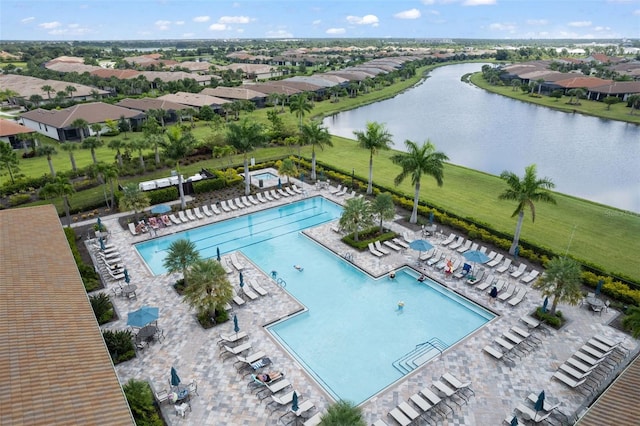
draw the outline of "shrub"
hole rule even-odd
[[[114,309],[110,299],[107,294],[101,293],[94,296],[90,296],[89,299],[93,310],[97,320],[100,325],[104,324],[110,321],[114,316]]]
[[[160,418],[157,407],[155,405],[152,390],[147,382],[131,379],[123,386],[123,390],[127,398],[128,403],[135,420],[136,425],[141,426],[164,426],[164,421]]]
[[[32,197],[28,194],[14,194],[16,195],[11,195],[9,198],[9,207],[13,207],[30,202]]]
[[[81,257],[76,244],[76,235],[74,229],[70,228],[64,228],[65,235],[73,255],[75,261],[83,281],[86,292],[90,292],[100,288],[100,283],[99,276],[93,267],[84,263]]]
[[[543,312],[541,306],[535,311],[534,317],[556,329],[559,329],[565,322],[561,311],[556,311],[555,315],[553,315],[548,312]]]
[[[149,195],[150,205],[160,204],[164,203],[178,199],[179,195],[177,186],[171,186],[173,187],[164,188],[146,192]]]
[[[395,238],[397,235],[394,231],[384,230],[387,232],[379,233],[379,226],[375,226],[370,228],[363,230],[358,233],[359,240],[357,241],[353,240],[354,234],[349,234],[342,238],[342,241],[346,244],[358,250],[362,250],[367,249],[369,243],[374,242],[378,240],[382,242]]]
[[[107,330],[103,330],[103,337],[112,359],[115,364],[126,361],[135,357],[135,349],[133,343],[133,337],[130,331],[126,330],[119,330],[115,331]]]
[[[214,179],[209,179],[193,182],[193,189],[196,194],[201,194],[206,193],[225,188],[227,184],[224,178],[212,178]]]

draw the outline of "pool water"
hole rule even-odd
[[[251,178],[258,180],[265,180],[274,179],[278,178],[278,176],[272,173],[266,172],[262,172],[264,173],[260,173],[251,175]]]
[[[163,273],[162,262],[166,248],[175,239],[186,237],[195,242],[203,257],[215,257],[217,246],[224,253],[239,249],[269,276],[273,270],[286,285],[286,290],[307,307],[305,312],[267,327],[272,334],[334,398],[348,400],[359,404],[405,375],[392,364],[421,343],[436,337],[451,346],[492,319],[494,315],[433,282],[418,282],[415,272],[409,268],[398,270],[394,281],[384,277],[376,280],[299,232],[303,229],[338,218],[341,213],[341,207],[319,196],[302,201],[188,231],[184,233],[139,244],[135,246],[155,273]],[[294,265],[301,265],[304,271],[295,270]],[[397,306],[400,301],[405,302],[402,310]]]

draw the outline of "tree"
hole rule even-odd
[[[101,134],[103,130],[103,126],[99,123],[94,123],[89,126],[92,131],[93,131],[95,136],[98,140],[99,142],[101,139]]]
[[[47,93],[48,99],[49,100],[51,100],[51,93],[55,91],[54,90],[52,86],[48,85],[45,85],[41,87],[41,89],[42,91]]]
[[[384,125],[377,122],[367,122],[365,131],[355,131],[353,132],[357,139],[360,147],[370,151],[369,168],[369,176],[367,190],[367,194],[372,194],[373,164],[373,155],[382,149],[389,150],[392,143],[392,135],[387,130]]]
[[[346,425],[353,426],[366,426],[366,423],[363,418],[361,409],[357,406],[348,401],[341,400],[327,407],[327,411],[321,418],[320,426],[342,426]]]
[[[95,137],[87,137],[81,144],[82,148],[87,149],[89,149],[91,153],[93,163],[96,164],[98,163],[96,155],[95,150],[103,145],[102,141]]]
[[[229,145],[224,145],[218,146],[213,147],[212,152],[213,157],[218,158],[223,158],[226,156],[228,160],[228,164],[231,165],[232,161],[232,157],[235,153],[235,149]],[[222,161],[221,167],[225,165]]]
[[[301,142],[312,147],[312,162],[311,179],[316,180],[316,154],[315,150],[316,146],[323,150],[325,145],[328,146],[333,146],[329,132],[325,127],[321,126],[320,122],[314,120],[303,125],[301,129]]]
[[[289,104],[290,112],[296,116],[299,120],[299,129],[302,130],[302,121],[305,115],[310,112],[314,108],[306,93],[301,93],[291,97]]]
[[[77,168],[73,151],[77,150],[79,146],[74,143],[70,142],[64,142],[66,143],[61,143],[60,148],[68,153],[72,168],[73,172],[77,172]]]
[[[185,287],[184,295],[184,299],[187,304],[197,312],[198,317],[202,317],[215,318],[215,311],[224,311],[224,306],[233,298],[233,288],[222,265],[214,259],[198,259],[193,262],[185,274],[188,278],[189,285]]]
[[[99,162],[91,166],[90,170],[90,174],[92,177],[101,178],[104,184],[103,188],[103,192],[105,199],[106,204],[109,209],[113,209],[115,206],[114,202],[115,196],[115,181],[118,176],[118,170],[116,166],[112,164],[108,164],[103,162]],[[108,199],[105,186],[108,181],[110,184],[110,195]]]
[[[340,228],[354,234],[354,240],[359,241],[358,234],[362,229],[373,225],[373,215],[370,203],[363,197],[355,197],[349,199],[345,202],[344,209],[340,218],[339,221]]]
[[[631,108],[629,114],[633,115],[635,109],[640,109],[640,95],[633,95],[628,98],[628,105]]]
[[[250,121],[246,118],[239,123],[229,123],[227,130],[227,142],[235,148],[236,152],[243,154],[244,173],[245,185],[245,195],[250,195],[250,190],[249,170],[248,161],[248,153],[261,146],[267,141],[261,125],[255,122]]]
[[[517,201],[518,204],[511,217],[518,215],[518,219],[514,238],[509,253],[514,255],[518,244],[524,217],[525,211],[528,207],[531,212],[533,223],[535,220],[535,202],[544,202],[556,204],[556,201],[548,191],[556,186],[548,177],[538,179],[536,173],[536,164],[531,164],[525,168],[525,174],[522,179],[512,172],[503,171],[499,177],[506,182],[508,187],[503,193],[499,195],[499,199],[504,200]]]
[[[541,95],[542,84],[543,85],[545,81],[543,78],[540,78],[536,80],[536,84],[538,85],[538,95]]]
[[[371,204],[371,209],[374,215],[379,219],[379,223],[380,233],[384,232],[383,231],[383,221],[393,219],[395,215],[395,206],[393,202],[393,198],[391,194],[387,193],[379,193]]]
[[[146,170],[143,152],[143,150],[150,148],[150,143],[147,139],[141,138],[137,138],[130,141],[129,146],[133,149],[138,151],[140,167],[144,170],[142,171]]]
[[[417,216],[422,176],[425,175],[434,177],[438,186],[443,186],[443,176],[444,162],[449,159],[444,153],[437,151],[434,145],[428,140],[423,144],[419,146],[414,141],[406,140],[405,145],[408,152],[395,154],[391,157],[392,163],[402,166],[402,171],[394,180],[395,185],[399,185],[406,177],[410,176],[412,185],[414,186],[414,201],[412,213],[410,219],[410,223],[417,223]]]
[[[521,80],[517,79],[512,79],[514,80],[511,80],[512,91],[517,91],[517,90],[522,84]]]
[[[556,311],[558,303],[563,302],[573,305],[578,304],[582,298],[581,285],[581,267],[575,260],[565,257],[555,257],[548,262],[544,273],[537,282],[533,283],[533,288],[541,290],[543,296],[553,296],[550,314],[554,315]]]
[[[143,131],[144,135],[148,140],[150,144],[154,147],[155,161],[155,165],[160,165],[159,147],[161,143],[164,139],[163,135],[164,129],[164,125],[161,127],[155,119],[151,119],[146,122],[143,126]],[[151,110],[156,111],[164,112],[164,110]]]
[[[569,98],[568,104],[573,105],[578,105],[581,103],[578,101],[586,95],[586,91],[584,89],[578,88],[573,88],[575,89],[571,89],[567,92],[570,96],[570,100]],[[574,103],[574,98],[576,99]]]
[[[154,398],[148,382],[140,380],[130,379],[122,388],[125,394],[136,424],[142,426],[162,426],[165,422],[158,416],[154,402]]]
[[[211,121],[216,115],[212,108],[207,105],[203,105],[198,112],[198,116],[201,120],[206,121]]]
[[[604,98],[603,101],[607,106],[607,110],[610,110],[611,105],[617,104],[617,103],[621,102],[621,99],[615,96],[608,96]]]
[[[287,185],[290,180],[290,176],[297,176],[298,170],[291,158],[286,158],[279,162],[278,169],[278,173],[287,177]]]
[[[183,274],[184,284],[187,288],[188,268],[200,259],[200,255],[196,247],[195,243],[187,239],[178,239],[170,244],[167,250],[167,254],[163,262],[164,268],[170,273],[180,272]]]
[[[150,202],[148,195],[141,190],[137,184],[132,182],[127,184],[123,187],[122,194],[119,200],[119,205],[121,212],[134,210],[134,218],[137,222],[137,216],[138,212],[149,206]]]
[[[128,140],[127,132],[131,130],[131,126],[129,121],[123,116],[121,116],[118,121],[118,130],[126,135],[123,137]]]
[[[180,171],[180,161],[187,157],[195,147],[196,141],[193,135],[189,132],[184,132],[177,126],[172,126],[166,133],[168,141],[163,139],[158,142],[163,149],[165,156],[175,161],[178,178],[178,186],[181,202],[181,207],[184,211],[186,207],[186,203],[184,195],[184,191],[182,185],[182,177]]]
[[[631,331],[632,336],[636,339],[640,337],[640,307],[636,306],[630,306],[626,311],[625,315],[622,320],[622,324],[625,329]]]
[[[80,137],[81,142],[83,142],[85,137],[85,129],[88,127],[89,123],[85,120],[81,118],[78,118],[71,123],[71,127],[76,129]]]
[[[65,91],[69,97],[73,97],[73,93],[77,91],[77,89],[76,87],[72,85],[69,85],[65,87]]]
[[[68,179],[59,176],[54,178],[54,181],[46,184],[40,191],[39,196],[42,198],[49,199],[62,197],[64,207],[67,220],[67,227],[71,226],[70,208],[69,201],[69,196],[75,192],[75,189]]]
[[[33,107],[34,106],[38,106],[42,103],[43,99],[40,95],[34,94],[29,97],[29,100]]]
[[[40,147],[39,147],[37,153],[38,151],[38,155],[42,156],[46,156],[52,177],[54,178],[56,177],[56,173],[53,166],[52,159],[52,155],[58,154],[54,146],[50,145],[44,145]]]
[[[11,182],[12,184],[15,183],[14,176],[14,172],[19,171],[19,161],[16,152],[12,148],[10,144],[4,142],[0,142],[0,168],[6,168],[10,176]]]
[[[108,143],[108,147],[111,149],[116,151],[116,158],[118,165],[118,167],[122,168],[123,166],[123,161],[122,156],[121,149],[125,148],[126,145],[122,140],[118,139],[113,139]]]

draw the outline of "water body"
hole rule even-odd
[[[393,136],[395,148],[404,151],[404,141],[408,139],[418,142],[430,139],[438,149],[446,153],[452,163],[497,175],[506,169],[522,175],[526,166],[535,162],[540,177],[550,177],[556,185],[556,191],[627,210],[640,212],[640,126],[569,113],[565,113],[499,96],[460,81],[463,74],[480,71],[482,64],[458,64],[439,68],[431,72],[429,78],[417,86],[391,99],[337,114],[323,121],[332,134],[354,139],[353,130],[364,130],[367,121],[384,122]]]

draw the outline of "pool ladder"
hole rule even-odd
[[[348,261],[353,262],[353,253],[351,252],[346,252],[343,254],[343,258]]]
[[[432,352],[436,351],[441,355],[448,347],[448,345],[437,337],[435,337],[419,344],[412,350],[396,360],[392,364],[395,368],[403,374],[407,374],[428,361],[437,355]]]
[[[281,278],[277,278],[276,283],[282,287],[286,287],[286,281],[285,281]]]

